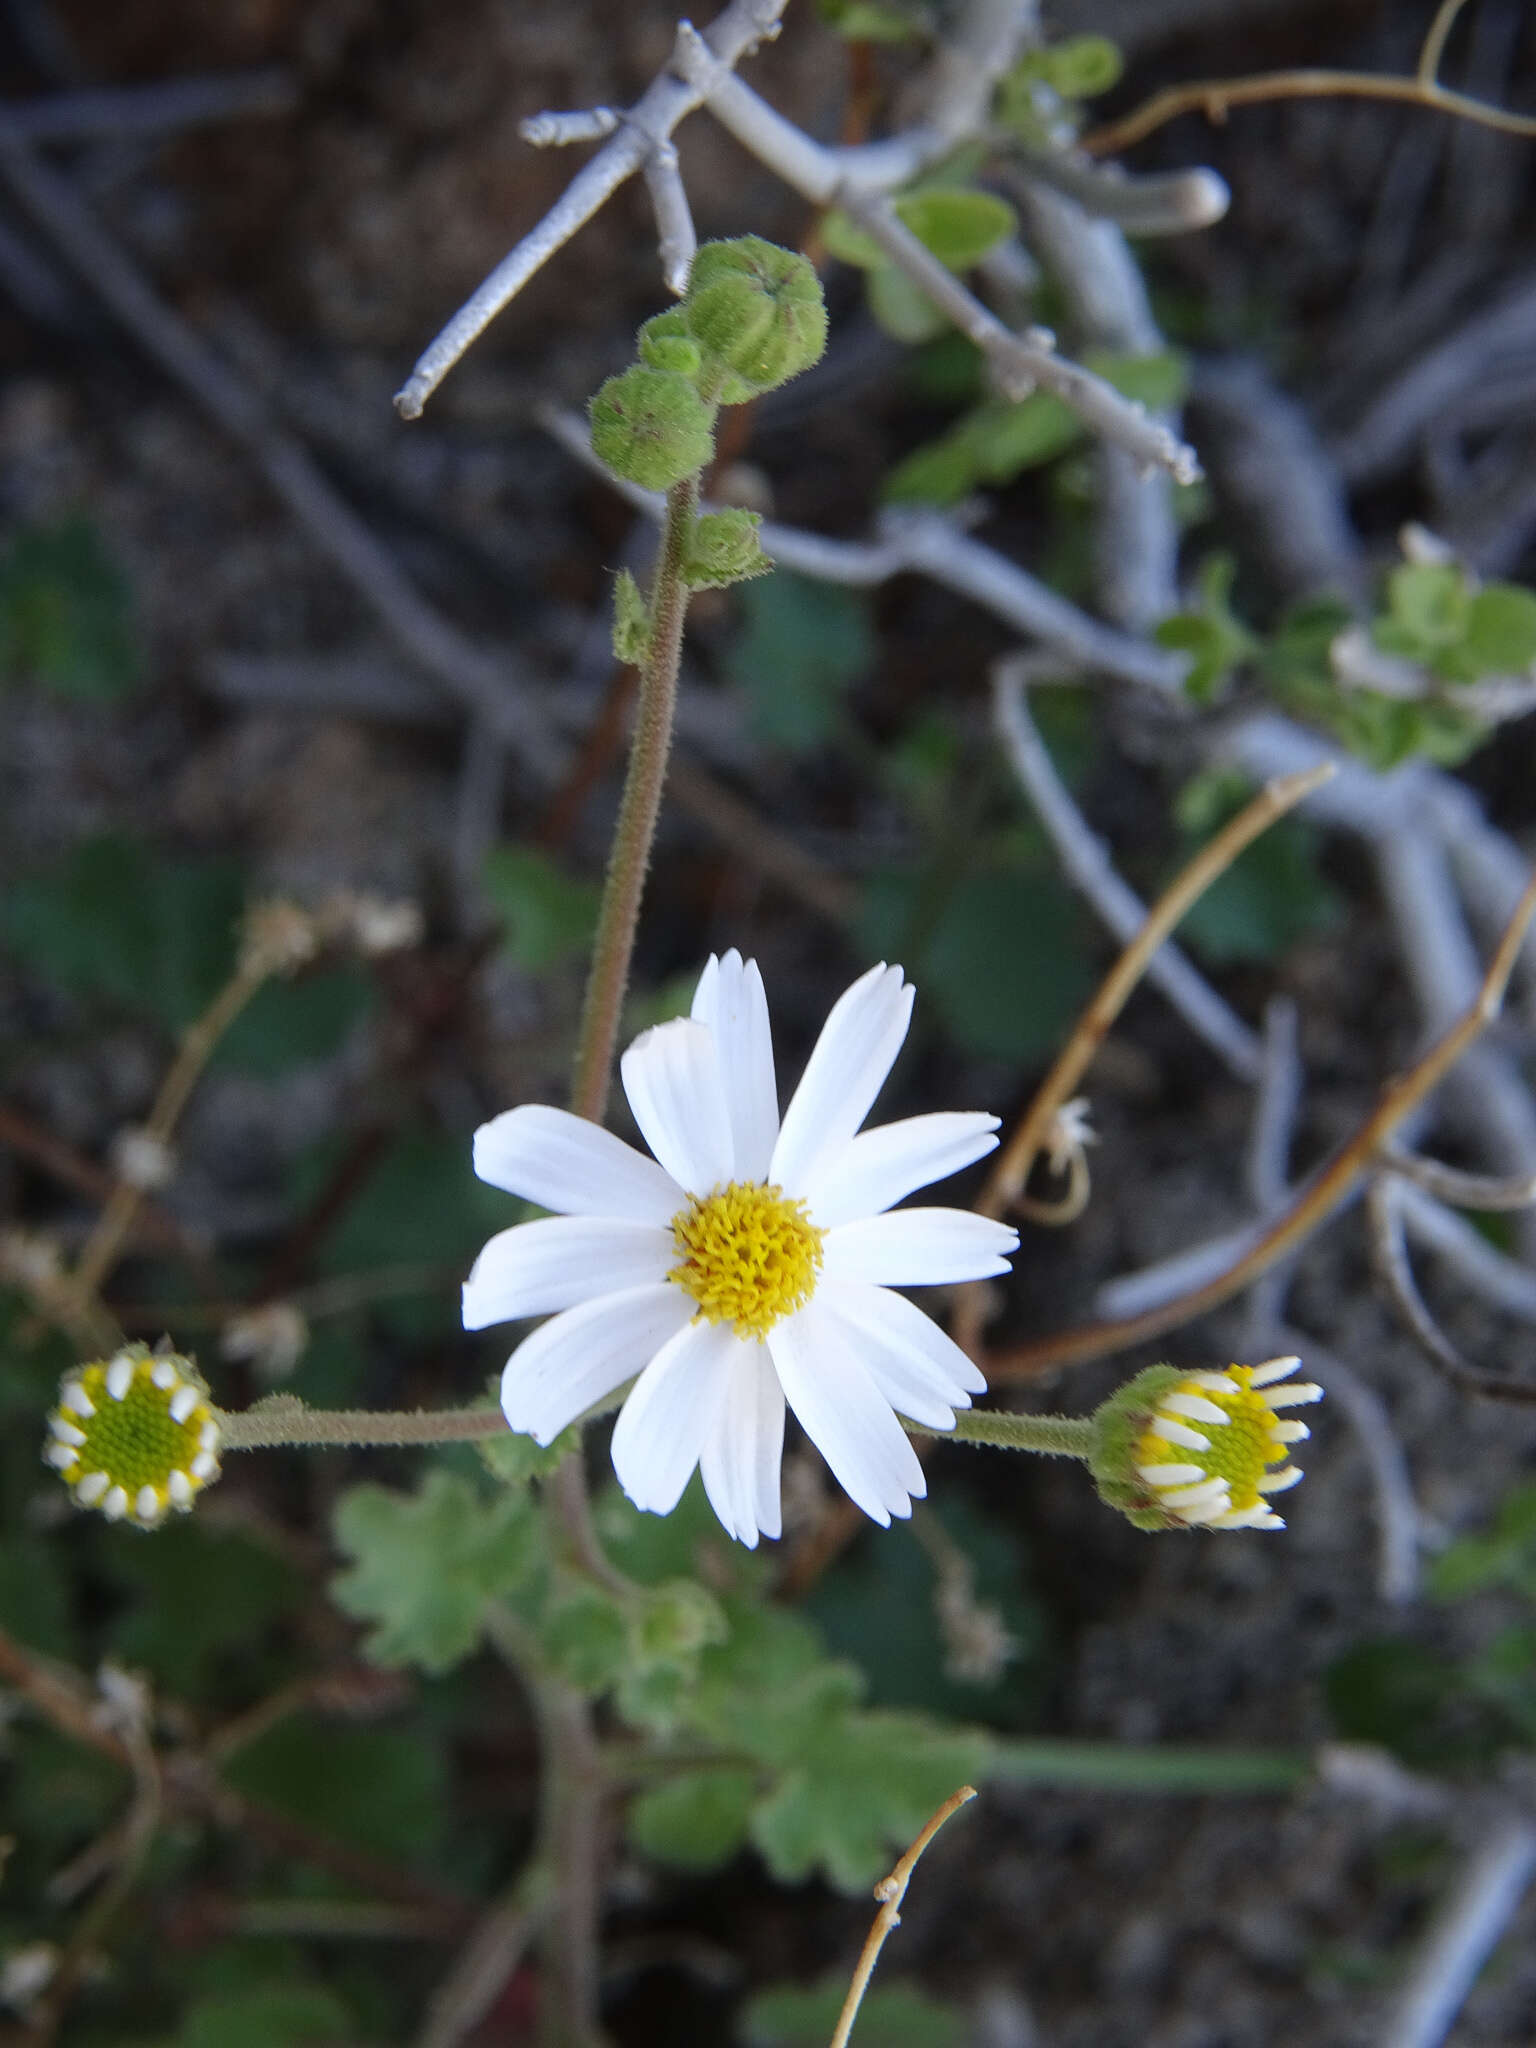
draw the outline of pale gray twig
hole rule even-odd
[[[1365,565],[1338,469],[1317,435],[1307,410],[1275,384],[1264,365],[1253,357],[1196,357],[1190,403],[1201,432],[1202,455],[1224,511],[1236,514],[1258,557],[1284,597],[1333,589],[1352,599],[1364,593]]]
[[[1383,1601],[1402,1605],[1415,1599],[1420,1581],[1421,1519],[1403,1449],[1381,1397],[1358,1372],[1315,1340],[1276,1321],[1262,1347],[1280,1353],[1295,1351],[1304,1357],[1308,1374],[1323,1384],[1330,1401],[1343,1411],[1363,1452],[1370,1473],[1378,1537],[1377,1590]]]
[[[1410,1185],[1385,1172],[1373,1181],[1366,1200],[1373,1262],[1377,1275],[1410,1334],[1433,1364],[1460,1390],[1518,1403],[1536,1403],[1536,1384],[1481,1369],[1468,1362],[1435,1321],[1417,1286],[1407,1248],[1403,1212]]]
[[[1201,229],[1222,220],[1230,204],[1230,193],[1225,181],[1212,169],[1201,167],[1137,176],[1116,164],[1099,162],[1076,151],[1031,152],[1026,163],[1030,175],[1056,188],[1093,216],[1107,220],[1131,237],[1158,237]]]
[[[1398,1205],[1409,1236],[1441,1257],[1467,1286],[1503,1312],[1527,1322],[1536,1322],[1536,1272],[1499,1251],[1475,1226],[1423,1188],[1410,1182],[1398,1187]]]
[[[270,116],[293,111],[298,99],[295,81],[281,70],[273,68],[221,75],[184,76],[148,84],[67,91],[33,99],[0,100],[0,139],[13,144],[80,142],[154,135],[246,116]]]
[[[1022,399],[1038,388],[1048,391],[1068,405],[1092,431],[1142,465],[1167,470],[1179,482],[1191,483],[1201,475],[1195,451],[1147,414],[1144,407],[1121,396],[1106,380],[1055,353],[1053,340],[1039,329],[1015,334],[993,315],[905,224],[888,198],[841,186],[833,189],[840,205],[915,286],[984,353],[998,388],[1008,397]]]
[[[1101,840],[1095,836],[1057,774],[1028,710],[1017,661],[1002,661],[995,667],[993,681],[995,725],[1010,762],[1050,838],[1066,876],[1121,943],[1127,945],[1146,922],[1148,908],[1117,874]],[[1264,1068],[1260,1041],[1196,971],[1182,950],[1167,942],[1151,957],[1146,976],[1168,999],[1190,1027],[1243,1081],[1256,1082]]]
[[[437,386],[493,319],[533,276],[670,137],[678,123],[701,104],[704,94],[669,66],[625,115],[599,154],[581,170],[556,205],[489,275],[422,354],[394,402],[403,418],[417,419]],[[732,0],[699,40],[717,64],[732,66],[762,41],[776,36],[786,0]]]
[[[1274,996],[1266,1006],[1261,1066],[1250,1128],[1245,1170],[1246,1186],[1256,1209],[1262,1214],[1278,1209],[1287,1197],[1289,1186],[1288,1160],[1293,1130],[1301,1095],[1303,1076],[1298,1052],[1296,1004],[1287,996]]]
[[[101,297],[149,355],[251,456],[288,509],[394,636],[451,694],[503,729],[514,729],[519,751],[535,771],[551,777],[562,767],[566,750],[531,697],[512,688],[504,664],[469,640],[428,605],[299,444],[272,424],[259,400],[161,299],[134,263],[85,206],[68,181],[40,162],[28,149],[0,142],[0,177],[55,242],[83,280]]]
[[[1094,525],[1095,587],[1100,607],[1118,625],[1141,634],[1178,607],[1178,535],[1168,474],[1139,460],[1117,442],[1105,440],[1095,448],[1096,483]],[[1153,355],[1164,347],[1139,268],[1118,225],[1091,217],[1078,202],[1026,179],[1015,186],[1033,245],[1065,293],[1076,339],[1124,353]],[[1170,431],[1177,423],[1175,415],[1164,415],[1158,424]]]
[[[697,238],[675,146],[668,140],[658,144],[645,159],[642,169],[658,229],[658,245],[664,280],[669,290],[679,297],[687,290],[690,270],[697,247]]]
[[[519,121],[518,131],[520,138],[534,147],[561,147],[587,141],[605,139],[616,131],[624,117],[616,110],[606,106],[597,106],[589,109],[566,112],[546,111]]]
[[[1487,1959],[1513,1919],[1536,1872],[1536,1825],[1518,1813],[1496,1821],[1483,1841],[1469,1853],[1454,1886],[1432,1922],[1419,1955],[1378,2036],[1379,2048],[1437,2048],[1446,2038]]]
[[[1470,1173],[1420,1155],[1393,1148],[1384,1149],[1381,1155],[1383,1165],[1453,1207],[1485,1211],[1500,1211],[1524,1208],[1536,1203],[1536,1174],[1496,1178]]]
[[[1094,1318],[1106,1321],[1128,1319],[1156,1309],[1208,1283],[1237,1264],[1263,1236],[1267,1225],[1255,1220],[1104,1283],[1096,1289],[1093,1298]]]
[[[1410,455],[1422,436],[1468,387],[1480,381],[1503,357],[1528,353],[1533,322],[1536,318],[1536,281],[1526,278],[1517,283],[1492,306],[1470,317],[1441,343],[1420,356],[1377,397],[1338,445],[1337,456],[1342,472],[1350,483],[1364,483],[1391,470]]]

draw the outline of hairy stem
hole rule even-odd
[[[686,542],[698,501],[698,477],[691,476],[668,491],[666,513],[651,602],[652,642],[641,674],[634,740],[606,875],[574,1066],[571,1108],[577,1114],[601,1122],[606,1107],[613,1059],[671,744],[683,629],[689,592],[681,573]]]

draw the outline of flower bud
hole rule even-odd
[[[729,373],[720,395],[724,403],[738,403],[781,384],[819,360],[826,343],[827,319],[819,278],[807,259],[754,236],[704,244],[695,257],[688,294],[681,311],[709,361]]]
[[[97,1509],[110,1520],[130,1519],[147,1528],[156,1526],[170,1509],[187,1511],[199,1491],[219,1477],[220,1428],[206,1386],[191,1359],[175,1354],[156,1354],[135,1343],[106,1359],[77,1368],[62,1379],[58,1406],[49,1416],[49,1439],[42,1456],[70,1488],[79,1506]]]
[[[768,573],[774,564],[763,552],[758,535],[761,522],[760,515],[736,507],[698,516],[688,534],[682,570],[683,579],[691,589],[721,588]]]
[[[617,475],[649,489],[664,490],[705,467],[713,452],[711,410],[685,375],[639,363],[605,383],[590,403],[592,446],[599,458]]]
[[[1291,1445],[1310,1436],[1306,1424],[1282,1416],[1279,1411],[1321,1400],[1322,1387],[1290,1379],[1301,1360],[1287,1355],[1252,1367],[1233,1365],[1224,1372],[1184,1372],[1167,1364],[1147,1368],[1103,1404],[1094,1417],[1096,1443],[1089,1461],[1103,1499],[1145,1530],[1185,1527],[1278,1529],[1285,1525],[1269,1505],[1269,1497],[1298,1483],[1303,1473],[1288,1461]]]

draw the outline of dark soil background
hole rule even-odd
[[[503,944],[480,874],[493,843],[538,843],[580,880],[599,876],[620,771],[606,606],[613,568],[645,559],[645,530],[539,427],[538,406],[583,404],[664,299],[643,192],[628,187],[532,284],[409,428],[389,403],[421,345],[564,186],[584,153],[530,150],[515,131],[528,113],[634,100],[666,57],[675,11],[655,0],[228,0],[15,0],[0,10],[0,81],[13,97],[270,64],[293,84],[292,106],[161,139],[106,138],[58,154],[74,184],[171,305],[255,390],[271,425],[297,436],[395,564],[581,746],[560,775],[491,744],[402,656],[238,448],[144,355],[31,219],[0,191],[0,521],[6,534],[86,516],[130,587],[146,682],[119,702],[80,702],[19,678],[0,718],[0,867],[28,878],[106,833],[179,861],[233,861],[246,889],[318,899],[343,886],[421,905],[423,942],[370,968],[367,1016],[335,1049],[264,1072],[215,1067],[193,1101],[165,1210],[199,1237],[201,1264],[137,1248],[110,1291],[149,1337],[158,1304],[259,1299],[347,1268],[349,1215],[391,1191],[390,1257],[439,1267],[421,1316],[358,1317],[302,1360],[291,1385],[316,1399],[427,1406],[472,1397],[499,1357],[453,1331],[454,1285],[485,1231],[416,1225],[408,1160],[463,1157],[475,1123],[516,1100],[561,1098],[581,962],[532,966]],[[1437,1720],[1376,1698],[1362,1646],[1397,1642],[1399,1675],[1481,1651],[1513,1612],[1502,1596],[1392,1610],[1377,1595],[1371,1486],[1359,1443],[1329,1403],[1281,1538],[1147,1539],[1101,1509],[1078,1471],[936,1453],[932,1492],[979,1527],[1022,1652],[992,1687],[951,1688],[942,1704],[1010,1729],[1141,1742],[1296,1748],[1367,1735],[1457,1782],[1472,1831],[1319,1784],[1293,1800],[990,1789],[924,1862],[886,1965],[956,2010],[976,2048],[1310,2048],[1380,2041],[1384,2003],[1512,1764],[1509,1736],[1440,1753]],[[1219,227],[1145,251],[1164,325],[1201,359],[1258,361],[1335,448],[1383,381],[1532,271],[1536,144],[1344,99],[1180,121],[1135,153],[1139,168],[1211,162],[1234,193]],[[744,618],[734,599],[700,601],[685,674],[681,793],[665,821],[638,964],[645,996],[731,943],[763,961],[787,1074],[872,947],[837,911],[924,838],[888,767],[925,712],[947,720],[961,774],[987,756],[986,665],[1006,638],[960,599],[904,578],[871,604],[875,643],[832,741],[796,751],[761,744],[732,665]],[[1006,1315],[1018,1333],[1086,1318],[1099,1282],[1227,1228],[1238,1214],[1249,1103],[1153,996],[1139,996],[1092,1076],[1094,1203],[1070,1231],[1027,1230]],[[776,1893],[753,1862],[692,1884],[614,1850],[606,2021],[620,2044],[730,2038],[739,1999],[769,1983],[846,1974],[869,1910],[816,1887]],[[78,1245],[93,1213],[82,1173],[147,1106],[171,1044],[163,1021],[55,985],[15,951],[0,954],[0,1216]],[[1536,1448],[1529,1412],[1470,1402],[1436,1378],[1373,1295],[1359,1217],[1346,1216],[1304,1254],[1288,1314],[1378,1391],[1407,1453],[1425,1523],[1443,1539],[1484,1526]],[[744,425],[736,481],[786,522],[863,534],[886,470],[946,417],[863,313],[855,278],[833,267],[828,361]],[[1309,1083],[1294,1163],[1303,1168],[1359,1121],[1381,1077],[1415,1050],[1416,1021],[1359,854],[1344,840],[1318,850],[1335,920],[1265,959],[1210,970],[1244,1017],[1293,995]],[[1432,10],[1378,0],[1057,0],[1052,24],[1115,35],[1129,66],[1110,112],[1171,81],[1305,63],[1407,70]],[[1422,518],[1505,578],[1536,580],[1531,334],[1505,413],[1364,482],[1352,502],[1368,563],[1386,569],[1403,519]],[[319,1669],[357,1670],[350,1631],[323,1601],[329,1504],[345,1479],[389,1462],[261,1458],[229,1471],[217,1501],[226,1530],[299,1568],[312,1590],[280,1626]],[[221,1940],[230,1899],[271,1884],[273,1850],[255,1844],[158,1887],[138,1926],[162,1973],[134,1969],[121,2009],[88,1990],[70,2041],[179,2040],[163,1999]],[[1084,806],[1141,888],[1178,860],[1173,787],[1129,707],[1108,690],[1059,707]],[[482,1896],[515,1869],[532,1809],[531,1731],[509,1685],[478,1677],[453,1707],[452,1815],[472,1817]],[[1045,1053],[984,1051],[944,1028],[919,982],[920,1031],[882,1108],[1022,1107]],[[700,232],[804,240],[808,212],[703,116],[678,134]],[[812,133],[840,133],[855,74],[801,0],[751,82]],[[39,1494],[27,1409],[6,1409],[26,1456],[15,1556],[42,1537],[78,1569],[71,1640],[90,1664],[124,1603],[174,1595],[120,1586]],[[1536,2038],[1536,1898],[1528,1898],[1449,2037],[1457,2048],[1507,2048]],[[1517,0],[1482,0],[1453,43],[1448,73],[1507,105],[1536,105],[1536,20]],[[907,1698],[866,1616],[920,1560],[882,1564],[866,1534],[809,1596],[834,1638],[867,1657],[879,1697]],[[1536,732],[1514,724],[1462,770],[1509,832],[1536,846]],[[403,2041],[452,1951],[420,1942],[338,1963],[334,1943],[292,1941],[304,1969],[384,1974]],[[1518,1367],[1530,1333],[1432,1282],[1437,1308],[1471,1357]],[[1039,478],[1022,480],[987,531],[1038,570],[1060,508]],[[266,1667],[235,1644],[197,1714],[249,1707]],[[1163,1347],[1191,1365],[1242,1354],[1237,1312]],[[1049,1398],[1085,1409],[1150,1353],[1064,1377]],[[483,2048],[529,2036],[526,1973],[472,2039]],[[349,1710],[411,1730],[409,1688],[379,1679]],[[219,1398],[236,1407],[262,1389],[250,1367],[209,1359]],[[1242,568],[1256,617],[1283,595],[1259,545]],[[1228,465],[1211,463],[1217,520],[1248,544]],[[8,1936],[59,1938],[7,1881]],[[1108,958],[1085,910],[1068,932],[1083,972]],[[900,61],[873,61],[877,120],[899,103]]]

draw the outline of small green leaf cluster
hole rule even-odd
[[[1423,694],[1401,694],[1340,677],[1331,658],[1335,641],[1356,623],[1348,606],[1332,596],[1310,597],[1288,608],[1267,635],[1256,634],[1237,614],[1229,601],[1235,571],[1229,556],[1209,557],[1201,572],[1199,604],[1162,621],[1154,633],[1159,644],[1191,656],[1183,688],[1202,707],[1217,702],[1245,670],[1255,676],[1284,709],[1329,731],[1373,768],[1384,771],[1414,756],[1455,766],[1486,738],[1489,722],[1459,690],[1489,677],[1526,673],[1536,661],[1536,595],[1517,585],[1498,583],[1479,586],[1456,564],[1403,563],[1387,579],[1382,607],[1370,622],[1371,639],[1383,653],[1417,664],[1425,675]]]
[[[127,694],[143,678],[144,660],[128,584],[91,523],[77,516],[54,526],[27,527],[18,532],[0,555],[0,678],[33,681],[66,698],[112,700]]]
[[[1111,90],[1123,74],[1123,57],[1117,45],[1099,34],[1079,34],[1027,52],[999,80],[994,111],[1000,125],[1030,148],[1046,147],[1077,131],[1080,103]]]
[[[636,1797],[628,1815],[631,1839],[649,1854],[690,1869],[712,1868],[751,1844],[783,1881],[798,1882],[818,1872],[850,1892],[866,1886],[948,1792],[985,1769],[992,1738],[915,1713],[866,1707],[860,1670],[828,1656],[812,1624],[772,1604],[763,1561],[726,1554],[697,1482],[672,1517],[642,1516],[614,1491],[596,1503],[595,1524],[629,1590],[610,1590],[583,1577],[550,1546],[543,1517],[524,1485],[488,1489],[459,1471],[439,1465],[409,1494],[369,1483],[351,1489],[338,1504],[334,1530],[349,1563],[333,1584],[338,1604],[371,1627],[364,1648],[376,1662],[442,1674],[473,1653],[488,1634],[585,1693],[608,1697],[629,1735],[620,1754],[654,1783]],[[714,1591],[697,1574],[706,1559]]]
[[[1387,579],[1387,610],[1373,625],[1374,642],[1384,651],[1416,661],[1450,684],[1468,684],[1494,674],[1516,674],[1527,671],[1536,660],[1536,593],[1503,581],[1479,585],[1456,563],[1407,563],[1395,567]]]
[[[887,503],[952,506],[980,488],[1004,486],[1026,470],[1046,464],[1082,442],[1087,434],[1079,417],[1056,395],[1038,390],[1022,400],[988,399],[968,410],[945,434],[911,452],[885,479],[882,494]],[[1124,396],[1157,411],[1179,404],[1188,385],[1185,357],[1173,351],[1136,355],[1097,350],[1086,353],[1084,363]]]
[[[958,274],[970,269],[1017,228],[1017,213],[1007,202],[986,190],[951,182],[916,186],[893,201],[898,219],[948,268]],[[930,340],[948,329],[949,320],[893,262],[886,251],[836,207],[823,217],[823,235],[830,254],[866,272],[867,298],[872,316],[892,337],[912,345]]]
[[[589,1695],[614,1693],[618,1710],[634,1726],[670,1728],[705,1645],[724,1633],[718,1606],[708,1592],[684,1579],[617,1593],[589,1582],[551,1546],[544,1517],[527,1486],[527,1478],[551,1469],[569,1444],[505,1451],[498,1437],[485,1464],[504,1484],[495,1486],[442,1464],[429,1470],[413,1493],[368,1483],[351,1488],[339,1501],[333,1521],[339,1547],[352,1561],[333,1583],[333,1595],[343,1610],[372,1625],[364,1646],[371,1660],[389,1667],[414,1666],[432,1675],[446,1673],[474,1653],[503,1617],[528,1641],[542,1668]]]
[[[891,44],[926,39],[932,34],[931,10],[915,0],[817,0],[817,12],[823,25],[847,41]]]

